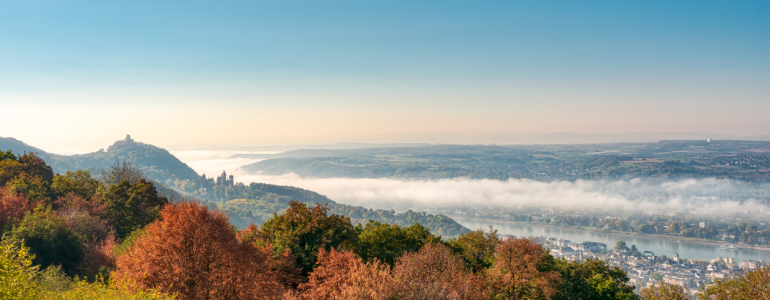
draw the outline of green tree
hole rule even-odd
[[[648,274],[649,278],[650,278],[654,280],[658,280],[659,281],[663,279],[663,277],[660,273],[656,272],[651,272]]]
[[[12,149],[9,149],[5,151],[6,152],[0,151],[0,161],[7,160],[16,160],[16,156],[13,154]]]
[[[15,178],[20,175],[23,171],[21,163],[16,160],[14,155],[13,159],[9,158],[5,158],[0,160],[0,187],[6,185],[11,179]]]
[[[420,250],[424,244],[435,242],[441,242],[440,238],[432,235],[428,229],[417,223],[405,228],[394,224],[381,223],[380,221],[375,222],[370,220],[365,226],[359,225],[355,228],[358,233],[358,243],[354,251],[364,262],[371,262],[375,259],[393,266],[397,258],[406,253]]]
[[[160,216],[160,211],[168,202],[167,197],[159,196],[152,182],[141,179],[133,184],[127,180],[123,180],[116,184],[109,187],[102,200],[107,205],[107,218],[115,228],[118,237],[123,238],[135,230],[145,226],[155,220]]]
[[[669,225],[670,232],[673,234],[679,233],[681,231],[681,227],[679,223],[678,222],[674,222]]]
[[[32,177],[40,177],[41,180],[49,184],[53,181],[54,174],[51,166],[47,165],[43,159],[32,153],[26,153],[22,155],[19,155],[17,159],[22,165],[23,172],[27,174]]]
[[[469,268],[476,271],[489,268],[493,264],[495,250],[500,242],[497,234],[497,230],[492,230],[490,226],[490,231],[486,232],[480,229],[461,235],[458,239],[449,239],[449,246],[454,252],[459,254]]]
[[[291,200],[290,207],[281,215],[276,213],[262,225],[258,234],[259,238],[272,244],[276,255],[281,255],[287,248],[296,259],[296,265],[301,271],[301,276],[306,277],[315,265],[319,249],[323,248],[328,251],[332,248],[340,250],[353,250],[357,242],[357,234],[348,217],[336,215],[328,215],[328,208],[326,204],[318,204],[312,208],[308,208],[306,204]]]
[[[637,226],[637,231],[643,233],[650,234],[648,233],[653,233],[653,228],[651,225],[647,224],[644,224]]]
[[[576,299],[636,299],[633,286],[628,285],[629,278],[625,272],[619,267],[611,267],[601,260],[589,258],[582,262],[578,261],[569,262],[563,259],[556,260],[555,268],[561,273],[562,283],[553,299],[557,300]]]
[[[74,172],[68,171],[63,175],[57,175],[53,178],[53,182],[51,188],[57,197],[66,196],[70,194],[74,194],[80,196],[85,199],[90,199],[103,188],[101,182],[91,177],[90,172],[79,170]]]
[[[48,187],[50,183],[43,181],[42,177],[38,176],[32,176],[27,173],[23,173],[12,179],[6,184],[6,188],[11,192],[25,195],[29,197],[30,201],[50,200],[50,197]]]
[[[34,254],[31,254],[28,248],[24,246],[21,240],[5,235],[0,242],[0,299],[38,299],[38,282],[36,281],[38,274],[38,266],[33,265]],[[0,155],[4,155],[1,151]]]
[[[627,246],[625,241],[617,241],[614,249],[617,251],[619,251]]]
[[[70,275],[74,275],[77,268],[84,258],[84,247],[81,236],[67,226],[64,219],[58,216],[52,210],[40,206],[32,213],[27,215],[17,224],[13,228],[9,233],[13,237],[24,241],[34,255],[34,263],[44,268],[53,265],[60,265],[65,272]]]

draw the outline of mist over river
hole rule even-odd
[[[461,219],[455,217],[454,219],[464,226],[472,230],[479,229],[487,230],[491,226],[501,234],[509,234],[517,237],[544,236],[565,239],[578,243],[589,241],[605,243],[609,249],[614,247],[615,243],[619,240],[625,241],[629,247],[634,244],[641,251],[653,251],[657,256],[664,255],[670,257],[677,253],[683,258],[702,260],[710,260],[719,257],[733,257],[736,261],[749,260],[770,260],[770,251],[744,248],[740,250],[721,249],[719,245],[704,244],[686,241],[678,242],[672,239],[641,236],[635,236],[618,233],[597,232],[582,230],[539,226],[535,224],[499,222],[486,220]]]
[[[588,205],[633,210],[672,210],[678,207],[687,207],[705,198],[716,199],[692,208],[703,206],[709,209],[706,213],[725,211],[744,211],[762,217],[770,213],[770,208],[754,201],[736,202],[722,197],[750,187],[761,190],[768,189],[768,185],[747,185],[737,181],[712,179],[672,181],[659,184],[649,184],[643,181],[624,181],[610,182],[603,186],[591,181],[544,183],[533,181],[508,181],[460,179],[434,180],[411,180],[351,178],[303,178],[295,174],[273,175],[250,174],[238,168],[261,159],[232,158],[232,154],[245,153],[241,151],[187,151],[172,152],[200,174],[205,173],[208,177],[219,175],[223,170],[235,175],[235,181],[245,183],[258,182],[299,187],[320,193],[339,203],[399,211],[416,204],[415,210],[444,205],[485,205],[496,202],[502,206],[537,203],[547,207],[584,206]],[[486,229],[492,225],[499,233],[519,236],[547,236],[579,242],[587,241],[602,242],[612,248],[618,240],[625,240],[629,246],[635,244],[640,251],[651,251],[658,255],[673,256],[676,252],[683,258],[703,260],[709,260],[719,257],[732,257],[738,260],[770,260],[770,251],[752,249],[730,250],[714,245],[684,241],[679,243],[671,239],[625,235],[618,233],[603,233],[563,228],[544,227],[531,224],[473,220],[454,218],[468,229]],[[669,195],[662,202],[649,202],[645,199],[629,199],[624,194],[614,193],[612,189],[638,191],[661,190]],[[685,196],[694,190],[706,194]],[[256,153],[277,153],[273,152],[251,152]]]

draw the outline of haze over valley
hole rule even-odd
[[[434,1],[306,1],[76,1],[2,1],[0,8],[0,299],[295,300],[525,300],[696,300],[770,299],[770,1]]]

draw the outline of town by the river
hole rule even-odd
[[[693,242],[686,240],[680,242],[666,238],[658,238],[654,236],[647,236],[629,235],[612,232],[599,232],[584,230],[565,228],[541,226],[537,224],[501,222],[489,220],[465,219],[455,217],[457,221],[467,228],[472,229],[487,229],[491,226],[503,235],[513,235],[518,237],[541,236],[570,240],[575,243],[579,243],[589,241],[603,243],[611,248],[620,240],[625,241],[628,246],[634,245],[641,251],[650,251],[658,255],[674,256],[676,254],[683,258],[709,261],[721,257],[734,258],[736,262],[747,260],[770,260],[770,251],[747,248],[738,250],[721,248],[720,245]]]

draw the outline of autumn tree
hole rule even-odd
[[[495,256],[492,267],[487,271],[487,288],[492,298],[511,299],[536,299],[541,298],[550,299],[557,292],[557,288],[561,281],[558,271],[553,271],[555,262],[552,256],[545,251],[540,245],[529,239],[520,238],[518,239],[509,239],[501,241],[495,252]]]
[[[72,212],[86,213],[90,215],[98,217],[106,222],[108,209],[108,203],[102,200],[102,196],[99,194],[95,194],[92,198],[88,199],[74,193],[69,193],[68,195],[59,197],[54,201],[53,206],[59,214],[68,214]]]
[[[97,274],[108,275],[108,270],[114,266],[114,255],[112,255],[112,246],[116,245],[117,239],[113,229],[106,220],[100,218],[98,213],[92,213],[92,211],[100,212],[99,207],[94,208],[91,201],[84,200],[78,195],[71,194],[69,196],[57,199],[62,200],[63,205],[55,213],[64,220],[65,224],[79,235],[84,244],[84,259],[78,269],[78,275],[93,279]]]
[[[394,294],[394,281],[390,273],[390,267],[374,259],[371,263],[364,263],[362,259],[350,251],[344,252],[339,252],[334,249],[327,251],[321,247],[317,259],[317,265],[309,275],[308,282],[300,285],[298,289],[300,293],[299,298],[308,300],[357,299],[369,299],[373,300],[386,299],[392,299]]]
[[[397,289],[396,294],[399,299],[471,299],[472,289],[469,285],[473,275],[460,258],[445,245],[436,243],[431,243],[425,245],[420,251],[406,254],[398,259],[392,273],[397,280]]]
[[[132,184],[129,180],[123,180],[109,187],[102,200],[106,207],[106,217],[114,228],[118,237],[123,238],[133,231],[146,225],[157,219],[163,206],[168,203],[166,198],[158,195],[152,182],[141,179]]]
[[[449,245],[464,261],[468,267],[476,271],[485,269],[491,266],[494,258],[495,249],[499,246],[500,241],[497,235],[497,230],[490,229],[487,233],[480,229],[463,234],[458,238],[449,240]]]
[[[272,256],[272,264],[278,280],[285,286],[297,286],[301,281],[302,283],[301,269],[296,267],[296,258],[292,255],[290,250],[286,248],[281,252],[275,251]],[[263,238],[263,234],[255,224],[252,223],[238,233],[239,239],[243,242],[251,243],[260,248],[272,247],[271,243]],[[141,232],[134,232],[124,243],[132,242],[130,240],[135,233],[140,234],[144,234]]]
[[[684,292],[684,288],[680,286],[666,283],[661,281],[659,281],[649,287],[645,288],[640,291],[640,296],[642,300],[687,300],[691,298]]]
[[[134,240],[133,246],[117,257],[117,269],[111,274],[117,281],[134,282],[141,288],[154,288],[164,292],[178,293],[181,299],[271,299],[279,297],[283,291],[272,269],[269,247],[260,249],[250,242],[240,242],[226,215],[218,211],[211,211],[206,207],[193,202],[181,202],[177,204],[168,204],[161,212],[161,218],[147,227],[145,233]]]
[[[425,244],[433,242],[441,242],[440,238],[431,234],[430,230],[421,225],[416,223],[408,227],[400,227],[399,225],[370,221],[365,226],[359,225],[355,228],[358,233],[358,243],[354,252],[366,262],[370,262],[376,259],[389,265],[393,266],[397,257],[409,252],[415,252],[422,248]]]
[[[0,187],[0,232],[2,232],[10,222],[21,220],[25,214],[33,209],[33,205],[29,200],[27,196],[9,191],[3,187]]]
[[[553,299],[563,300],[572,299],[576,300],[581,299],[589,300],[590,299],[636,299],[634,292],[634,287],[628,284],[629,279],[625,271],[619,267],[611,267],[602,260],[589,258],[584,261],[574,261],[570,262],[564,259],[557,259],[555,265],[555,269],[559,271],[563,281]]]
[[[353,249],[357,239],[357,234],[348,217],[336,215],[328,215],[328,208],[326,204],[318,204],[312,208],[308,208],[305,204],[295,201],[290,201],[290,207],[281,215],[276,213],[260,227],[260,239],[270,243],[274,246],[276,255],[281,255],[287,248],[296,259],[296,265],[301,271],[302,276],[306,277],[314,267],[319,250],[323,248],[328,251],[333,248],[345,251]]]
[[[748,272],[741,276],[736,276],[731,278],[719,279],[715,280],[713,285],[705,287],[698,298],[709,299],[716,299],[720,300],[725,299],[770,299],[770,267],[764,267],[762,268]]]

